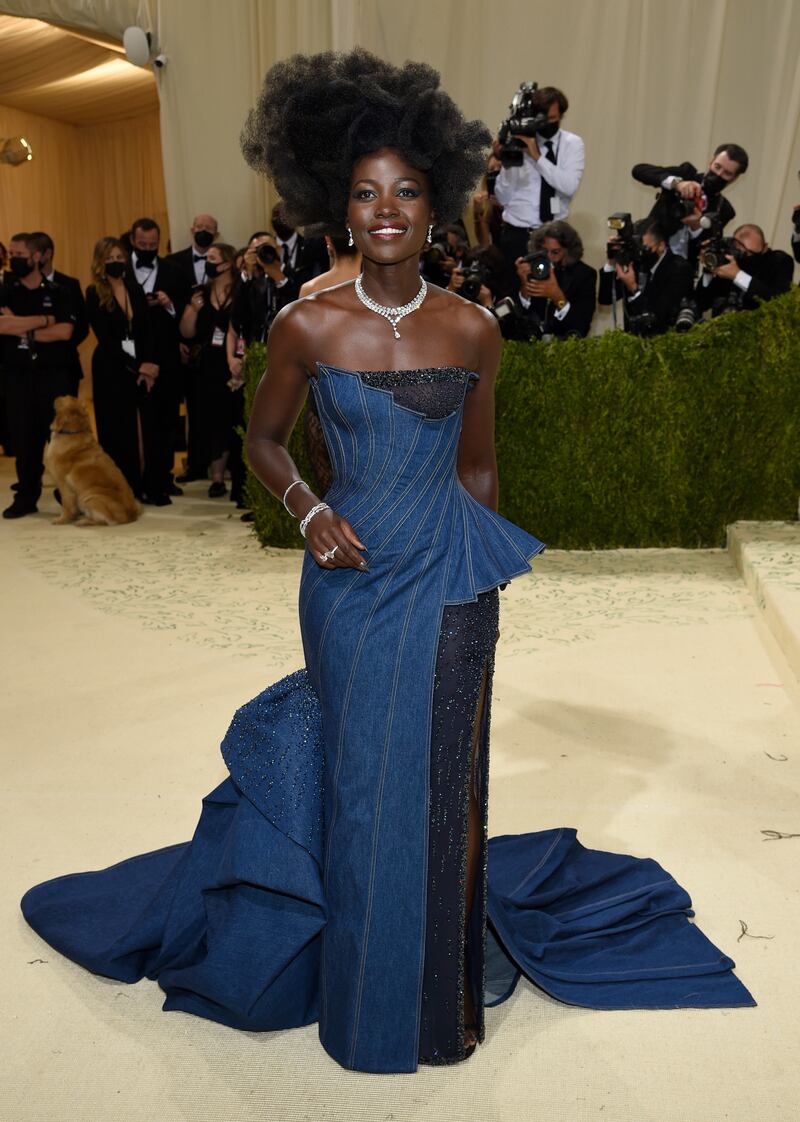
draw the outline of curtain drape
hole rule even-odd
[[[186,243],[192,215],[200,209],[215,212],[227,239],[238,243],[266,221],[271,193],[245,166],[238,149],[238,132],[268,66],[293,52],[362,45],[397,63],[412,57],[440,68],[443,84],[468,115],[482,118],[495,131],[520,80],[562,87],[571,102],[564,126],[584,136],[587,147],[586,171],[569,217],[584,238],[589,263],[602,263],[607,214],[628,209],[638,218],[650,208],[653,192],[632,182],[629,171],[635,162],[670,163],[688,159],[703,167],[717,143],[737,141],[751,153],[751,169],[728,193],[739,220],[759,223],[774,246],[788,248],[791,206],[800,200],[795,170],[800,166],[800,4],[793,0],[675,0],[563,0],[557,5],[541,0],[436,0],[406,0],[402,7],[385,0],[150,0],[150,23],[169,62],[158,77],[165,179],[176,248]],[[5,10],[68,22],[69,17],[114,35],[133,15],[146,24],[139,0],[119,4],[97,0],[5,0]]]
[[[5,241],[16,232],[41,228],[51,234],[56,246],[56,267],[88,283],[94,241],[106,234],[118,235],[142,214],[152,216],[161,224],[165,246],[169,235],[166,201],[161,164],[159,121],[157,112],[108,125],[77,127],[0,105],[0,136],[24,135],[32,142],[35,160],[17,167],[0,166],[0,214],[2,218],[1,240]]]

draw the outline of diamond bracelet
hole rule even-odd
[[[299,527],[301,535],[305,538],[307,526],[314,517],[323,510],[330,509],[329,504],[322,502],[312,507],[301,521]]]

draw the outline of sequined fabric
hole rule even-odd
[[[390,391],[398,405],[416,411],[432,419],[444,417],[458,409],[463,401],[465,390],[478,375],[458,366],[435,368],[401,371],[371,371],[359,372],[362,381],[369,386]]]
[[[483,972],[486,907],[485,885],[488,790],[488,725],[493,657],[498,625],[498,591],[493,589],[474,602],[445,607],[439,640],[434,685],[430,755],[430,785],[426,927],[419,1052],[420,1063],[448,1064],[464,1058],[464,991],[470,985],[475,1007],[478,1040],[483,1038]],[[466,888],[468,813],[471,787],[475,794],[480,817],[481,848],[472,912],[467,926]],[[473,767],[471,758],[476,719],[479,723]],[[487,685],[479,711],[483,680]]]

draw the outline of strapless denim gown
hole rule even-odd
[[[147,974],[166,992],[165,1009],[188,1011],[242,1030],[282,1029],[318,1021],[321,1044],[343,1067],[370,1072],[410,1072],[421,1062],[453,1062],[463,1056],[463,989],[471,985],[482,1039],[484,1007],[507,999],[521,974],[559,1000],[596,1009],[749,1006],[754,1000],[733,973],[734,964],[693,925],[690,896],[655,861],[584,849],[570,828],[495,838],[484,844],[483,867],[464,944],[463,881],[467,793],[471,785],[486,823],[489,705],[498,588],[529,569],[542,543],[476,501],[461,485],[456,468],[464,399],[474,374],[449,367],[424,371],[354,372],[319,363],[311,386],[334,473],[326,501],[352,523],[368,550],[369,572],[321,569],[307,552],[300,587],[300,622],[307,666],[268,688],[236,713],[221,748],[231,776],[207,797],[192,841],[129,859],[106,870],[60,877],[29,890],[21,903],[26,919],[54,948],[97,973],[131,983]],[[467,760],[477,722],[475,759]]]

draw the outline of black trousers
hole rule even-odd
[[[522,228],[503,223],[500,242],[500,247],[510,267],[515,270],[515,262],[518,257],[528,254],[528,244],[532,233],[527,227]]]
[[[95,352],[92,365],[94,409],[98,440],[103,449],[119,467],[137,498],[141,498],[143,490],[139,446],[138,417],[140,400],[147,394],[144,388],[137,385],[135,374],[104,356],[99,348]]]
[[[146,496],[153,498],[167,494],[171,485],[176,443],[180,421],[179,411],[182,390],[180,369],[162,368],[151,391],[139,397],[139,412],[141,420],[144,457],[143,490]]]
[[[44,450],[50,436],[50,427],[54,414],[53,402],[58,396],[72,393],[74,378],[72,369],[44,369],[33,365],[23,368],[7,368],[6,375],[8,422],[16,458],[16,468],[19,485],[16,501],[34,506],[41,495]]]

